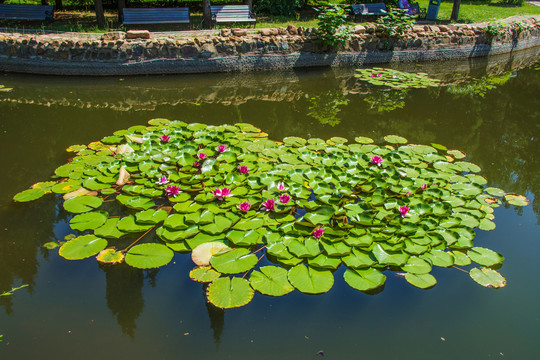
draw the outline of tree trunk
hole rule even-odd
[[[95,9],[97,22],[98,28],[103,29],[104,29],[106,24],[106,20],[104,15],[103,4],[102,0],[95,0]]]
[[[55,10],[59,10],[63,9],[63,5],[62,0],[55,0]]]
[[[126,0],[118,0],[118,19],[121,24],[122,20],[123,9],[126,8],[127,2]]]
[[[203,0],[203,27],[206,28],[211,28],[212,24],[212,22],[210,10],[210,0]]]
[[[457,21],[458,19],[459,8],[460,6],[461,0],[454,0],[453,5],[451,17],[451,20]]]
[[[249,5],[250,10],[253,11],[253,5],[252,7],[253,0],[244,0],[244,4]]]
[[[41,0],[41,5],[49,5],[48,0]]]

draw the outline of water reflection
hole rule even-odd
[[[511,55],[497,62],[478,59],[462,64],[427,64],[419,69],[454,85],[432,89],[393,91],[376,91],[355,79],[353,69],[324,70],[319,72],[301,71],[270,74],[198,76],[156,78],[96,79],[67,80],[39,77],[44,86],[36,86],[36,77],[6,75],[0,82],[14,88],[13,92],[0,94],[0,110],[6,115],[0,124],[0,153],[5,154],[0,161],[4,176],[0,178],[0,185],[4,191],[0,196],[0,290],[6,290],[24,283],[31,285],[20,292],[33,291],[39,272],[39,257],[47,259],[49,252],[40,247],[44,242],[63,238],[67,232],[68,215],[57,207],[58,202],[52,196],[27,204],[12,204],[11,197],[23,187],[48,178],[54,169],[66,161],[68,156],[61,150],[74,143],[87,143],[121,129],[158,117],[210,123],[250,122],[268,132],[274,140],[287,136],[320,137],[342,136],[352,140],[357,136],[369,136],[380,142],[385,134],[399,134],[414,143],[438,143],[467,152],[470,160],[483,168],[482,175],[487,177],[490,185],[536,198],[540,192],[540,97],[540,71],[523,68],[535,63],[539,50],[530,58]],[[145,272],[122,265],[113,267],[99,267],[105,276],[106,305],[125,334],[134,339],[143,313],[158,310],[145,308],[144,284],[157,288],[158,272]],[[226,334],[225,312],[207,303],[199,304],[207,313],[214,342],[218,347]],[[0,305],[7,314],[12,314],[17,294],[0,299]],[[405,64],[398,67],[402,71],[416,71],[420,68],[413,64]],[[540,221],[540,202],[534,199],[531,207]]]

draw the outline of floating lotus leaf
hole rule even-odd
[[[467,251],[468,257],[473,261],[481,265],[489,267],[497,266],[502,264],[504,260],[503,256],[489,249],[481,247],[475,247]]]
[[[42,197],[45,193],[42,189],[36,188],[32,188],[34,189],[28,189],[21,192],[20,192],[13,197],[13,200],[19,202],[26,202],[35,200]]]
[[[142,269],[155,268],[166,265],[173,259],[174,252],[165,245],[153,243],[148,243],[144,244],[140,244],[133,247],[128,251],[125,257],[125,262],[131,266]]]
[[[84,235],[76,238],[65,243],[60,247],[59,251],[59,255],[69,260],[75,260],[87,258],[96,255],[106,247],[108,243],[107,240],[98,237],[94,235]]]
[[[510,194],[506,194],[504,197],[505,201],[506,201],[510,204],[516,206],[526,206],[530,204],[529,200],[524,196],[522,195]]]
[[[357,137],[354,144],[346,145],[346,138],[316,139],[286,138],[283,143],[269,140],[267,134],[248,124],[214,126],[155,118],[148,127],[137,125],[85,146],[71,148],[76,153],[71,162],[56,169],[54,181],[39,182],[31,189],[16,195],[16,199],[29,200],[49,192],[63,194],[64,209],[77,214],[70,222],[77,231],[89,231],[95,238],[67,239],[60,253],[91,248],[93,255],[105,249],[108,240],[139,232],[139,237],[116,243],[129,247],[122,250],[105,250],[100,257],[114,261],[126,253],[126,264],[141,268],[159,267],[169,262],[174,250],[206,259],[198,262],[213,265],[194,269],[189,275],[197,281],[215,281],[208,288],[226,288],[213,302],[223,307],[240,306],[251,299],[249,281],[235,278],[216,279],[221,274],[239,274],[255,269],[250,278],[252,286],[262,292],[277,294],[294,287],[306,293],[323,293],[333,286],[333,270],[345,265],[345,281],[364,292],[384,285],[382,270],[404,270],[407,281],[425,289],[437,283],[429,273],[432,266],[466,266],[473,260],[485,266],[499,266],[503,256],[474,247],[475,229],[491,230],[495,227],[493,208],[505,204],[527,205],[527,198],[489,187],[478,166],[466,161],[464,152],[448,149],[442,144],[410,145],[401,136],[389,135],[385,139],[390,145],[376,146],[371,138]],[[388,71],[389,79],[380,79],[378,69],[369,69],[381,85],[390,82],[401,88],[406,82],[400,72]],[[231,246],[235,249],[212,256],[216,242],[220,247]],[[266,260],[277,265],[265,270],[258,263],[266,254]],[[236,283],[248,287],[240,294],[230,287]],[[422,82],[414,73],[410,78],[414,87]],[[105,212],[93,211],[102,206],[115,217],[108,218]]]
[[[430,274],[420,274],[406,273],[405,278],[408,283],[419,288],[426,289],[430,288],[436,285],[437,281],[436,281],[435,277]]]
[[[213,269],[209,266],[199,266],[201,267],[197,267],[190,271],[189,276],[192,280],[203,283],[207,283],[212,282],[217,279],[221,276],[221,274]]]
[[[319,294],[327,292],[333,286],[334,280],[333,274],[330,270],[318,269],[302,264],[298,264],[289,270],[288,277],[289,282],[297,289],[302,292],[308,294]]]
[[[98,262],[105,264],[116,264],[120,263],[124,261],[124,253],[113,248],[109,248],[104,250],[103,250],[98,254],[96,258]]]
[[[410,73],[389,69],[374,67],[376,68],[362,69],[357,69],[356,72],[355,77],[374,85],[379,86],[389,87],[393,89],[422,88],[438,86],[439,82],[436,80],[430,78],[424,73]]]
[[[378,270],[371,268],[367,269],[349,269],[345,271],[344,276],[344,280],[353,288],[360,291],[368,291],[373,290],[380,287],[384,285],[387,277]]]
[[[82,213],[87,212],[100,207],[103,202],[101,198],[94,196],[89,196],[86,195],[74,197],[69,199],[64,202],[64,209],[69,212],[74,213]]]
[[[428,273],[432,270],[432,266],[430,262],[418,257],[410,257],[405,265],[402,266],[402,269],[408,273],[417,274],[426,274]]]
[[[43,243],[43,247],[49,250],[52,250],[61,246],[62,245],[57,242],[48,242],[44,244]]]
[[[257,263],[258,259],[254,254],[251,254],[249,250],[244,248],[237,248],[230,251],[217,255],[215,255],[210,258],[210,262],[213,268],[217,270],[218,272],[226,274],[235,274],[244,272],[249,270],[253,268]]]
[[[83,231],[90,230],[94,230],[104,225],[108,217],[108,213],[103,211],[96,211],[94,212],[89,212],[77,215],[70,220],[70,227],[74,230]]]
[[[251,287],[260,293],[271,296],[282,296],[287,294],[294,290],[294,288],[289,282],[287,277],[288,275],[288,271],[282,268],[275,266],[265,266],[258,269],[261,271],[253,271],[249,279]]]
[[[249,303],[253,297],[254,293],[253,289],[250,286],[248,280],[236,277],[231,278],[227,277],[220,278],[212,282],[207,289],[207,296],[209,301],[216,307],[225,309],[239,307]]]
[[[210,265],[210,258],[214,255],[224,251],[224,250],[228,250],[231,248],[222,242],[208,242],[199,245],[192,250],[191,256],[194,263],[200,266],[206,265]]]
[[[501,288],[506,286],[506,279],[498,272],[489,268],[483,267],[479,269],[475,268],[470,271],[470,275],[473,280],[479,284],[486,287],[491,288]]]

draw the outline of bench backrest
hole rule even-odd
[[[3,19],[26,20],[52,20],[54,11],[54,7],[46,5],[28,5],[6,4],[0,4],[0,18]]]
[[[189,23],[189,8],[123,8],[123,24],[142,24],[165,23]]]
[[[351,5],[351,7],[355,15],[383,15],[387,13],[386,5],[383,3],[372,3],[370,4],[357,4]]]
[[[223,21],[254,20],[252,13],[248,5],[215,5],[210,7],[212,18],[217,21]]]

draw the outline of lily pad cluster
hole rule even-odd
[[[9,92],[13,90],[12,88],[8,88],[4,86],[6,85],[0,85],[0,92]]]
[[[345,138],[335,137],[328,139],[289,137],[280,142],[269,140],[266,134],[249,124],[213,126],[154,118],[147,126],[135,126],[88,145],[74,145],[66,150],[77,153],[68,163],[55,169],[55,180],[38,183],[14,196],[14,201],[24,202],[37,199],[47,193],[62,194],[64,209],[73,215],[68,223],[79,234],[70,236],[59,247],[60,256],[72,260],[97,256],[99,262],[107,264],[125,263],[140,269],[161,267],[171,262],[175,252],[190,253],[196,266],[188,275],[195,281],[207,283],[207,299],[218,308],[231,308],[247,304],[256,292],[272,296],[282,296],[296,289],[307,294],[322,294],[333,288],[335,269],[345,266],[344,279],[354,289],[366,292],[380,291],[384,286],[388,270],[400,272],[411,285],[428,289],[437,283],[430,273],[433,267],[467,266],[473,262],[483,267],[471,270],[470,276],[483,286],[502,287],[506,281],[495,269],[501,266],[504,256],[486,248],[474,246],[475,228],[490,230],[495,228],[493,209],[505,202],[516,205],[528,205],[527,198],[487,186],[478,166],[466,161],[464,153],[437,144],[412,146],[403,136],[385,136],[386,145],[374,145],[372,138],[358,137],[350,145]]]
[[[431,78],[425,73],[409,73],[396,70],[375,67],[375,68],[356,69],[355,77],[363,81],[365,81],[373,85],[388,87],[394,89],[423,88],[439,86],[439,81]]]

